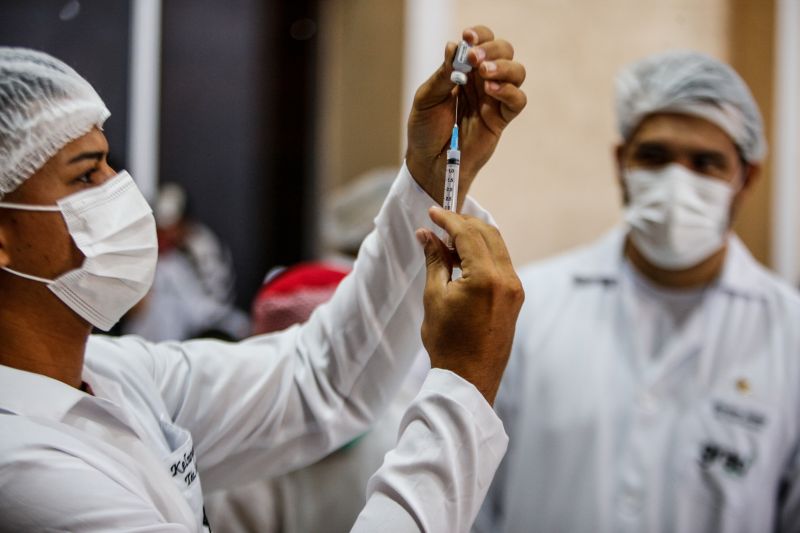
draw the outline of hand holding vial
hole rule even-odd
[[[454,207],[460,207],[477,173],[490,158],[504,129],[526,106],[526,97],[520,86],[525,78],[525,68],[513,59],[513,47],[506,41],[495,38],[491,30],[483,25],[464,30],[462,37],[471,47],[462,47],[461,55],[456,58],[457,43],[447,43],[445,57],[441,67],[417,90],[408,123],[408,146],[406,161],[409,171],[422,188],[441,205],[444,205],[445,175],[450,145],[454,122],[458,129],[458,144],[461,152],[458,190],[453,189]],[[456,85],[450,78],[455,71],[467,77],[465,85]],[[464,55],[470,70],[463,67]],[[454,69],[454,58],[458,69]]]

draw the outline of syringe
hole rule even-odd
[[[455,53],[452,66],[451,81],[459,86],[455,94],[455,102],[454,125],[451,135],[450,146],[446,153],[445,188],[444,186],[443,208],[452,212],[457,212],[460,161],[458,117],[458,98],[461,87],[467,83],[467,74],[473,69],[467,60],[467,55],[470,45],[465,41],[460,41]],[[449,235],[444,232],[445,236],[444,240],[447,246],[452,249],[454,245]],[[458,279],[461,274],[460,267],[453,267],[453,279]]]
[[[447,158],[445,176],[445,183],[443,203],[443,208],[453,212],[457,211],[458,188],[460,161],[460,151],[458,148],[458,125],[454,124],[451,136],[450,147],[446,154]]]

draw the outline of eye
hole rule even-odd
[[[671,161],[671,155],[668,150],[664,149],[663,147],[650,145],[642,145],[633,153],[633,161],[643,166],[654,167],[665,165]]]
[[[96,169],[93,169],[81,175],[74,179],[73,179],[72,183],[79,185],[93,185],[95,182],[92,175],[96,173]]]
[[[698,154],[693,157],[692,165],[696,171],[703,173],[709,173],[722,171],[726,170],[725,161],[713,154]]]

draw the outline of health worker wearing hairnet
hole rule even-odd
[[[800,531],[800,496],[798,452],[800,437],[800,301],[796,292],[757,263],[730,227],[755,180],[766,150],[761,115],[744,81],[728,66],[699,53],[671,52],[640,59],[621,73],[616,86],[617,119],[622,140],[616,151],[618,176],[624,199],[624,223],[595,242],[567,254],[525,268],[520,275],[527,297],[520,316],[509,367],[498,397],[498,409],[512,441],[479,517],[476,530],[510,532],[735,532]]]
[[[106,141],[100,129],[109,112],[91,86],[69,67],[48,55],[24,49],[4,48],[0,50],[0,447],[0,531],[207,531],[202,492],[235,486],[310,464],[363,432],[392,397],[418,351],[420,334],[434,366],[403,420],[398,442],[369,484],[365,507],[353,529],[357,531],[463,531],[469,528],[508,440],[491,406],[510,347],[522,292],[502,241],[487,213],[467,198],[463,209],[471,218],[428,208],[442,197],[444,169],[439,152],[446,146],[453,120],[453,95],[447,61],[418,91],[410,118],[407,158],[352,271],[330,302],[320,307],[305,325],[235,344],[209,340],[154,344],[137,337],[112,338],[90,334],[91,326],[107,330],[147,292],[154,274],[157,241],[152,213],[129,175],[108,168]],[[463,32],[475,46],[469,58],[476,68],[461,100],[464,189],[489,157],[503,129],[525,105],[523,66],[512,60],[512,48],[483,26]],[[464,276],[451,283],[451,255],[432,232],[431,218],[453,235]],[[451,58],[456,46],[450,43],[445,51]]]

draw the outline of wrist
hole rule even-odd
[[[409,151],[406,155],[406,165],[411,176],[426,193],[441,206],[443,199],[443,179],[437,179],[435,166],[429,159],[416,157]]]

